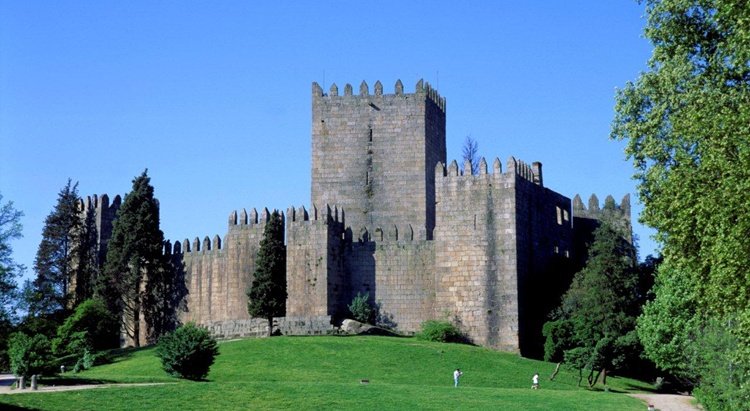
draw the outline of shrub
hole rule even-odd
[[[163,369],[172,376],[193,380],[200,380],[206,377],[218,351],[217,341],[203,328],[199,327],[193,323],[188,323],[178,328],[173,332],[166,335],[160,339],[156,352],[157,356],[161,359]]]
[[[74,366],[73,371],[77,373],[81,371],[86,370],[92,367],[103,357],[103,353],[97,353],[88,348],[84,348],[82,354],[78,358]]]
[[[73,314],[66,318],[62,325],[57,328],[57,336],[53,342],[53,349],[56,355],[75,355],[82,356],[86,349],[96,351],[117,347],[119,343],[118,333],[119,329],[119,323],[101,300],[91,299],[83,302],[77,306]]]
[[[31,337],[22,332],[16,332],[10,336],[8,347],[8,354],[12,373],[17,376],[23,376],[28,377],[35,374],[40,375],[49,373],[52,369],[52,359],[50,342],[45,335],[37,334]]]
[[[422,323],[421,326],[421,331],[417,336],[421,339],[429,341],[444,342],[464,342],[464,337],[454,325],[447,321],[430,320]]]
[[[374,311],[369,301],[369,293],[362,294],[357,292],[357,295],[348,306],[354,320],[364,323],[372,323],[374,315]]]

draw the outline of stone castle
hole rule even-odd
[[[489,165],[483,158],[475,175],[470,163],[446,162],[446,100],[429,84],[419,80],[413,93],[405,93],[400,79],[393,94],[384,94],[381,82],[375,83],[373,93],[364,81],[356,95],[348,83],[341,94],[334,83],[327,93],[315,82],[312,86],[312,182],[310,207],[289,208],[284,215],[287,247],[287,290],[286,317],[277,319],[274,327],[284,334],[317,334],[331,332],[340,320],[347,317],[349,304],[358,293],[368,293],[372,303],[378,307],[380,321],[406,334],[418,331],[422,322],[433,319],[452,320],[475,344],[530,355],[539,354],[541,326],[549,309],[555,306],[570,277],[586,260],[586,244],[602,216],[609,215],[631,233],[629,195],[617,205],[610,195],[601,209],[597,197],[592,195],[585,207],[579,196],[571,199],[544,186],[541,162],[528,163],[509,157],[503,166],[497,158]],[[181,319],[204,325],[220,337],[267,334],[267,321],[248,317],[246,289],[251,282],[259,245],[270,211],[231,211],[226,236],[167,243],[165,249],[183,268],[188,295]],[[82,201],[83,208],[95,208],[103,253],[121,200],[103,195]]]

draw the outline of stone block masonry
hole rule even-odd
[[[403,86],[397,81],[394,94],[383,94],[379,81],[375,86],[375,94],[371,95],[366,82],[361,82],[359,95],[352,95],[352,86],[346,85],[344,95],[339,95],[337,86],[332,84],[329,95],[325,95],[317,83],[313,83],[312,166],[312,204],[334,204],[346,211],[347,222],[356,232],[363,227],[386,227],[396,224],[410,224],[417,229],[419,238],[430,237],[434,226],[434,174],[428,171],[439,161],[445,161],[445,101],[431,86],[419,81],[414,94],[403,93]]]
[[[181,247],[185,279],[189,293],[187,299],[187,309],[182,318],[183,322],[191,321],[202,324],[229,319],[248,319],[246,290],[252,282],[256,259],[265,226],[271,216],[269,210],[264,208],[259,216],[255,208],[248,214],[244,209],[240,212],[233,211],[230,215],[228,223],[228,232],[223,243],[217,234],[211,242],[207,236],[202,241],[196,237],[191,247],[189,240],[184,240]]]

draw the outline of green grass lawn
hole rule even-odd
[[[223,410],[286,409],[304,410],[337,409],[391,410],[422,409],[448,410],[461,409],[558,410],[644,410],[643,403],[627,396],[623,393],[649,388],[636,380],[608,378],[609,392],[579,388],[575,373],[562,371],[554,382],[545,378],[554,370],[554,364],[525,359],[518,356],[467,345],[431,343],[409,338],[363,336],[358,337],[276,337],[269,339],[251,339],[220,343],[220,352],[206,382],[194,382],[175,379],[167,376],[151,348],[137,350],[114,363],[97,367],[79,374],[66,373],[64,376],[90,382],[126,383],[164,382],[166,385],[122,387],[49,393],[29,393],[0,396],[0,409],[14,407],[44,410],[192,410],[219,409]],[[464,372],[459,389],[453,387],[452,371],[459,366]],[[540,372],[541,390],[530,390],[533,372]],[[361,384],[362,379],[368,379],[370,384]]]

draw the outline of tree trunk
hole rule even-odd
[[[606,384],[607,374],[607,370],[605,367],[602,371],[602,383],[606,388],[607,382]]]
[[[134,323],[133,328],[133,341],[135,349],[140,347],[140,311],[137,307],[134,311],[133,319]]]
[[[554,371],[548,380],[553,381],[556,376],[558,373],[561,366],[562,362],[558,362]]]
[[[590,387],[594,386],[593,385],[593,376],[594,370],[592,367],[587,377],[587,381],[588,381]]]
[[[590,375],[589,380],[589,384],[590,388],[593,388],[594,384],[595,386],[603,369],[600,369],[597,373],[595,377],[592,379]],[[592,370],[592,375],[593,373],[593,368]]]

